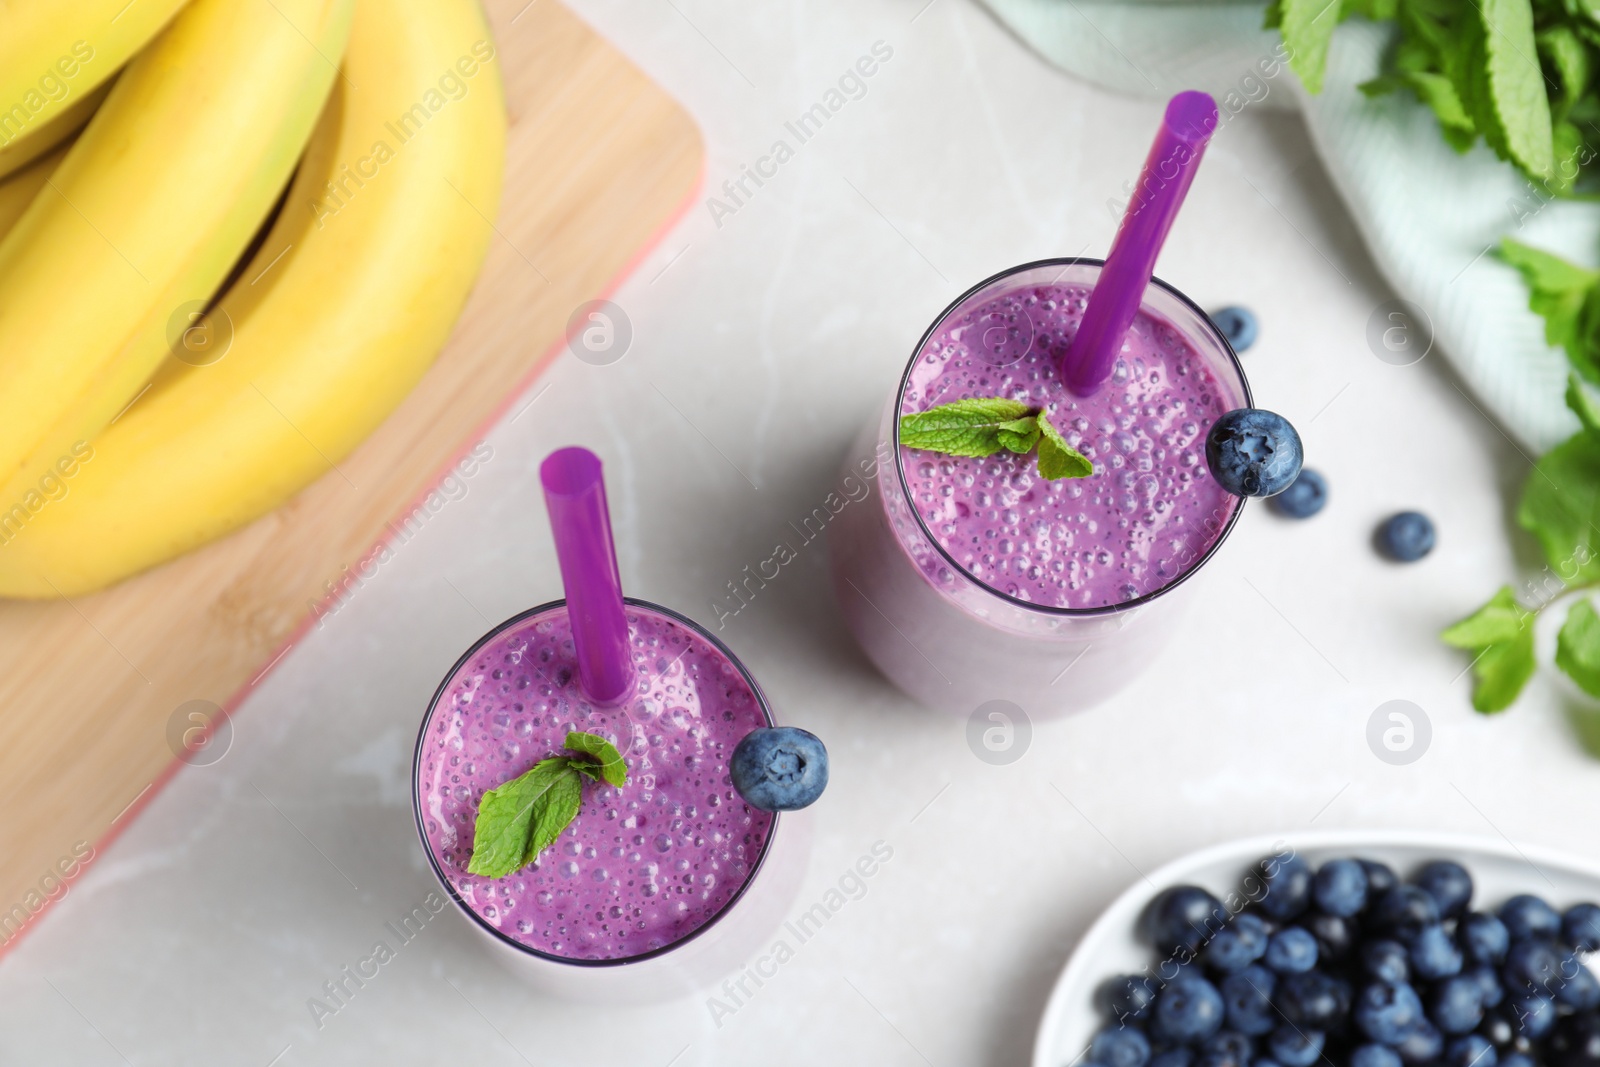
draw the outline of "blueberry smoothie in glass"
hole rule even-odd
[[[548,457],[541,471],[567,598],[522,612],[486,634],[456,663],[437,690],[419,731],[413,769],[413,798],[418,831],[431,866],[450,896],[512,968],[549,993],[585,999],[646,1002],[704,986],[745,961],[779,922],[803,871],[809,833],[789,815],[817,800],[827,781],[827,753],[818,738],[798,728],[777,726],[761,689],[733,653],[697,624],[672,610],[621,595],[598,458],[583,449],[562,449]]]
[[[734,900],[763,859],[775,816],[749,806],[730,784],[728,763],[740,738],[772,723],[753,683],[729,655],[684,622],[664,612],[631,603],[627,613],[637,684],[628,701],[612,707],[595,706],[581,691],[566,606],[543,607],[507,627],[468,657],[447,680],[420,743],[417,788],[430,854],[457,895],[486,925],[518,943],[551,956],[584,960],[615,960],[656,951],[695,933]],[[479,797],[549,753],[561,752],[566,735],[577,729],[612,739],[628,764],[628,785],[597,788],[555,846],[512,876],[496,879],[468,873]]]
[[[1206,463],[1207,434],[1226,412],[1250,408],[1251,395],[1235,354],[1205,314],[1178,291],[1152,278],[1103,387],[1085,397],[1068,388],[1060,372],[1102,267],[1096,259],[1059,259],[1024,265],[986,280],[952,303],[918,343],[895,396],[859,439],[845,470],[872,485],[869,498],[841,513],[829,533],[835,590],[847,622],[871,660],[898,686],[925,704],[966,715],[997,699],[1016,705],[1029,716],[1051,716],[1091,706],[1130,682],[1165,641],[1178,617],[1171,594],[1211,556],[1238,517],[1243,500],[1220,486]],[[1091,474],[1044,478],[1034,449],[965,457],[906,445],[902,418],[970,398],[1006,398],[1045,420]]]
[[[984,458],[944,455],[901,445],[898,459],[915,512],[943,553],[969,576],[1018,601],[1058,608],[1107,608],[1127,603],[1165,587],[1211,547],[1241,501],[1211,479],[1204,456],[1206,430],[1235,403],[1194,347],[1174,325],[1149,309],[1137,313],[1106,387],[1087,397],[1073,395],[1056,371],[1078,331],[1090,291],[1086,286],[1055,283],[1005,289],[947,317],[914,359],[899,400],[901,416],[970,397],[1006,396],[1043,410],[1069,444],[1095,465],[1094,474],[1074,480],[1041,478],[1031,457],[1006,451]]]

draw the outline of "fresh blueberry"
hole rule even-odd
[[[1542,899],[1530,894],[1520,894],[1510,898],[1501,907],[1498,914],[1508,931],[1512,942],[1533,938],[1555,938],[1561,931],[1561,916]]]
[[[1250,1067],[1253,1061],[1254,1045],[1252,1038],[1240,1032],[1229,1030],[1222,1030],[1203,1041],[1199,1048],[1199,1063],[1209,1067]]]
[[[1579,1013],[1562,1019],[1551,1036],[1547,1046],[1547,1058],[1554,1067],[1597,1067],[1600,1063],[1600,1017],[1589,1013]]]
[[[1126,975],[1111,978],[1101,986],[1100,993],[1104,1010],[1114,1021],[1124,1025],[1131,1021],[1142,1021],[1148,1017],[1156,996],[1157,987],[1154,980],[1144,975]]]
[[[1247,309],[1239,306],[1228,306],[1210,313],[1211,320],[1227,340],[1235,353],[1241,353],[1253,345],[1258,335],[1258,325],[1255,315]]]
[[[1557,1018],[1557,1011],[1554,1001],[1548,997],[1536,994],[1513,996],[1508,1003],[1509,1016],[1520,1034],[1534,1041],[1540,1040],[1549,1033]]]
[[[1562,919],[1562,937],[1576,949],[1583,952],[1593,952],[1600,949],[1600,906],[1587,902],[1574,905],[1566,911]]]
[[[1459,919],[1457,931],[1458,939],[1466,957],[1476,963],[1498,964],[1503,961],[1509,948],[1510,936],[1508,930],[1496,915],[1478,912],[1470,912]]]
[[[1438,1028],[1446,1034],[1462,1034],[1475,1030],[1482,1020],[1484,1007],[1478,980],[1470,975],[1455,975],[1437,983],[1428,993],[1428,1015]]]
[[[1440,917],[1436,902],[1430,894],[1415,886],[1401,885],[1390,890],[1377,902],[1373,915],[1374,926],[1403,943],[1408,943],[1421,933],[1424,928],[1438,924]]]
[[[1220,1030],[1224,1017],[1224,1008],[1221,995],[1211,983],[1196,975],[1185,973],[1168,985],[1158,995],[1151,1027],[1151,1035],[1162,1042],[1173,1044],[1193,1044]]]
[[[1329,915],[1347,917],[1357,915],[1366,905],[1368,886],[1366,871],[1358,861],[1351,859],[1336,859],[1323,864],[1316,873],[1313,883],[1313,899],[1318,909]],[[1301,481],[1311,472],[1303,472]],[[1282,500],[1286,493],[1274,499]]]
[[[1348,1014],[1351,1002],[1351,991],[1348,983],[1321,971],[1314,970],[1303,973],[1291,974],[1283,977],[1279,980],[1275,1001],[1288,1022],[1303,1029],[1333,1030],[1341,1024]]]
[[[1477,983],[1480,1000],[1485,1008],[1497,1007],[1505,998],[1505,991],[1498,973],[1491,964],[1478,964],[1462,972],[1462,977],[1469,977]]]
[[[1270,1036],[1267,1045],[1272,1058],[1284,1067],[1312,1067],[1321,1056],[1325,1042],[1325,1035],[1319,1031],[1307,1031],[1288,1026],[1279,1026]]]
[[[1498,1063],[1498,1054],[1494,1045],[1481,1035],[1468,1034],[1453,1039],[1446,1045],[1443,1063],[1446,1067],[1495,1067]]]
[[[813,734],[797,727],[757,728],[744,736],[734,750],[729,765],[732,783],[743,799],[753,807],[768,811],[790,811],[807,807],[820,797],[828,782],[828,759],[825,745]]]
[[[1293,919],[1310,906],[1313,874],[1308,864],[1297,855],[1291,854],[1285,857],[1270,856],[1257,863],[1256,871],[1264,883],[1265,893],[1257,903],[1260,909],[1270,917],[1280,921]]]
[[[1376,545],[1385,556],[1397,562],[1415,562],[1427,555],[1434,547],[1436,536],[1433,524],[1425,515],[1414,511],[1406,511],[1393,515],[1378,527],[1375,537]]]
[[[1420,870],[1414,880],[1416,885],[1433,896],[1442,917],[1454,917],[1465,911],[1470,902],[1473,891],[1473,881],[1466,869],[1458,863],[1441,860],[1428,863]]]
[[[1144,1033],[1132,1027],[1111,1026],[1099,1031],[1091,1040],[1089,1059],[1102,1067],[1144,1067],[1151,1055],[1150,1044]]]
[[[1145,1067],[1191,1067],[1194,1059],[1194,1051],[1186,1046],[1179,1046],[1156,1052]]]
[[[1283,1067],[1276,1061],[1267,1057],[1259,1057],[1252,1063],[1251,1067]]]
[[[1375,903],[1389,891],[1400,884],[1398,877],[1391,867],[1378,861],[1360,859],[1358,861],[1366,872],[1368,880],[1368,902],[1369,906]]]
[[[1425,1021],[1422,1003],[1416,992],[1410,985],[1401,983],[1374,982],[1361,990],[1356,1000],[1354,1019],[1358,1028],[1368,1039],[1385,1045],[1398,1046],[1407,1033]]]
[[[1254,1036],[1261,1036],[1273,1030],[1280,1020],[1271,1001],[1276,989],[1277,980],[1273,972],[1258,964],[1253,964],[1221,981],[1221,992],[1225,1006],[1227,1024],[1230,1029]]]
[[[1327,502],[1328,488],[1326,478],[1314,469],[1302,468],[1299,474],[1289,486],[1280,493],[1270,498],[1270,506],[1279,514],[1287,518],[1306,519],[1320,512]]]
[[[1458,974],[1463,964],[1462,954],[1447,931],[1439,923],[1423,927],[1409,945],[1412,970],[1419,978],[1430,981]]]
[[[1565,977],[1563,953],[1551,943],[1543,940],[1518,940],[1511,945],[1502,969],[1502,974],[1509,989],[1520,994],[1553,994]]]
[[[1240,408],[1225,413],[1212,426],[1207,434],[1206,455],[1209,468],[1223,490],[1238,496],[1270,497],[1287,489],[1300,472],[1303,454],[1300,438],[1292,425],[1279,414],[1256,408]]]
[[[1511,1052],[1499,1057],[1498,1067],[1536,1067],[1534,1060],[1524,1052]]]
[[[1374,979],[1392,984],[1402,984],[1410,981],[1409,954],[1404,945],[1392,940],[1380,939],[1367,942],[1361,949],[1361,962],[1363,971]]]
[[[1588,1012],[1600,1007],[1600,983],[1592,972],[1576,956],[1566,955],[1563,959],[1561,978],[1554,990],[1554,998],[1560,1007],[1580,1012]]]
[[[1350,1054],[1349,1067],[1402,1067],[1402,1062],[1398,1054],[1390,1047],[1379,1044],[1366,1044],[1358,1047]]]
[[[1360,932],[1358,919],[1318,913],[1301,919],[1304,926],[1316,939],[1319,951],[1319,960],[1325,963],[1340,963],[1350,956],[1359,942]]]
[[[1298,927],[1287,927],[1270,936],[1264,959],[1267,967],[1281,975],[1302,973],[1310,970],[1317,964],[1318,948],[1315,938],[1307,931]]]
[[[1221,974],[1235,973],[1259,959],[1265,952],[1268,944],[1269,928],[1257,915],[1242,913],[1226,928],[1216,934],[1205,949],[1204,961],[1208,967]]]
[[[1423,1019],[1405,1033],[1401,1039],[1394,1047],[1404,1061],[1412,1064],[1429,1063],[1437,1059],[1443,1051],[1443,1036],[1431,1022]]]
[[[1181,960],[1191,959],[1208,940],[1229,922],[1229,913],[1220,901],[1205,889],[1190,885],[1180,885],[1169,889],[1156,898],[1146,915],[1147,931],[1157,950],[1164,955],[1177,957]]]

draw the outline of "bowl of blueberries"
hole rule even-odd
[[[1600,864],[1497,840],[1427,833],[1333,831],[1242,840],[1192,853],[1143,878],[1104,911],[1079,941],[1055,985],[1035,1040],[1035,1067],[1600,1067],[1600,984],[1589,963],[1600,942]]]

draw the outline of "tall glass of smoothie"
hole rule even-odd
[[[752,957],[779,924],[805,869],[810,835],[793,787],[800,777],[807,804],[826,780],[826,759],[816,738],[792,728],[778,728],[762,689],[734,654],[703,627],[667,608],[619,595],[608,524],[564,546],[558,523],[557,537],[568,598],[529,609],[495,627],[463,655],[441,683],[421,724],[414,761],[414,808],[424,850],[445,891],[504,961],[542,991],[575,999],[640,1001],[669,997],[711,984]],[[486,795],[559,758],[583,764],[579,810],[548,844],[513,869],[484,873]],[[576,595],[571,552],[599,551],[597,570],[617,594]],[[575,733],[605,740],[621,763],[614,778],[573,746]],[[596,696],[608,683],[595,668],[596,619],[618,642],[606,650],[619,690]],[[552,462],[561,459],[593,475],[577,489],[592,494],[599,483],[599,460],[564,449],[545,463],[547,500]],[[750,755],[757,748],[758,773],[772,763],[777,781],[752,782]]]
[[[1238,517],[1243,500],[1221,488],[1206,466],[1207,431],[1225,412],[1251,406],[1250,390],[1235,353],[1204,312],[1175,288],[1152,278],[1103,387],[1084,397],[1067,388],[1060,373],[1104,264],[1075,257],[1024,264],[983,281],[952,303],[922,335],[895,395],[861,435],[846,462],[846,473],[864,477],[872,487],[869,498],[839,514],[828,532],[833,579],[844,616],[865,652],[892,682],[924,704],[966,715],[996,699],[1043,717],[1087,708],[1131,682],[1170,637],[1195,574],[1216,552]],[[899,440],[900,417],[962,399],[1005,396],[1045,412],[1065,441],[1093,463],[1092,476],[1051,481],[1041,476],[1031,455],[1007,452],[976,459],[910,448]]]

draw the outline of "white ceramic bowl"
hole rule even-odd
[[[1177,884],[1198,884],[1221,896],[1238,889],[1242,877],[1258,859],[1288,847],[1313,866],[1343,855],[1387,862],[1404,880],[1429,859],[1450,859],[1462,864],[1474,877],[1474,908],[1494,908],[1514,893],[1533,893],[1561,909],[1583,900],[1600,901],[1600,862],[1539,848],[1514,846],[1505,840],[1417,831],[1339,831],[1258,836],[1217,845],[1181,857],[1137,881],[1104,911],[1073,950],[1050,996],[1036,1038],[1032,1067],[1066,1067],[1080,1059],[1094,1033],[1107,1022],[1096,1005],[1095,991],[1107,977],[1136,972],[1157,962],[1156,950],[1137,936],[1137,921],[1147,905],[1160,891]]]

